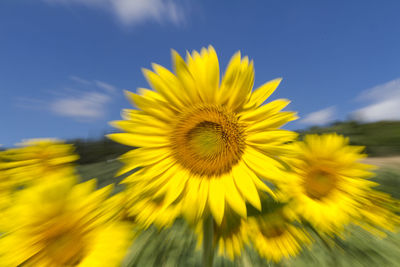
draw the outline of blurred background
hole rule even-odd
[[[204,46],[213,45],[219,55],[222,74],[234,52],[238,50],[254,59],[256,75],[255,87],[275,78],[283,76],[283,82],[270,99],[289,98],[292,102],[287,109],[297,111],[301,119],[288,124],[286,129],[297,130],[300,134],[334,132],[350,137],[351,144],[365,146],[369,157],[366,162],[380,166],[375,179],[381,184],[380,189],[400,199],[400,28],[400,1],[322,1],[268,0],[264,1],[158,0],[1,0],[0,6],[0,149],[9,148],[26,138],[56,137],[74,144],[79,155],[79,171],[85,179],[98,178],[100,187],[122,180],[113,176],[122,165],[115,158],[130,149],[106,139],[103,135],[113,131],[107,122],[120,119],[121,108],[132,108],[123,95],[123,89],[135,91],[137,87],[148,87],[140,68],[150,68],[152,62],[171,68],[170,49],[174,49],[183,55],[189,50],[199,50]],[[400,234],[391,234],[385,239],[378,239],[357,228],[351,230],[352,236],[341,243],[340,249],[331,250],[322,243],[315,243],[311,250],[304,251],[299,257],[283,262],[282,266],[400,266]],[[196,266],[202,254],[195,250],[196,239],[180,220],[171,229],[161,232],[151,228],[138,239],[126,261],[127,266]],[[239,262],[232,263],[221,258],[216,258],[216,266],[265,266],[265,262],[252,251],[247,251],[247,256]]]

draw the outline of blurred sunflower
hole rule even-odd
[[[148,192],[143,192],[143,188],[136,186],[134,189],[132,186],[128,186],[126,191],[124,193],[125,195],[124,204],[126,208],[126,216],[133,219],[133,220],[138,226],[146,229],[153,224],[159,229],[171,226],[175,220],[181,213],[181,211],[179,203],[170,204],[166,204],[162,197],[152,196],[149,195]]]
[[[218,247],[218,253],[221,255],[226,255],[232,260],[241,255],[242,248],[248,243],[248,225],[247,220],[242,218],[234,213],[227,210],[222,221],[221,225],[219,225],[214,222],[213,225],[213,247]],[[198,223],[195,231],[199,242],[197,243],[200,244],[203,240],[203,230],[202,223]]]
[[[73,173],[74,169],[72,166],[72,162],[76,161],[79,157],[74,153],[74,149],[72,145],[66,144],[59,140],[53,139],[31,139],[19,144],[20,147],[7,150],[3,152],[3,156],[0,155],[0,172],[8,178],[9,183],[18,184],[20,185],[30,181],[42,178],[49,174],[59,173],[60,175],[63,173],[68,175]]]
[[[10,154],[9,151],[5,150],[6,151],[0,151],[0,195],[4,195],[3,194],[12,190],[16,183],[11,179],[9,179],[9,175],[7,171],[6,165],[9,161]]]
[[[318,230],[329,233],[340,233],[344,225],[350,222],[359,215],[360,211],[364,208],[362,203],[365,196],[376,183],[366,180],[374,175],[370,170],[374,167],[358,162],[367,155],[361,153],[363,147],[349,145],[349,139],[335,134],[326,134],[324,135],[307,135],[304,140],[295,143],[291,145],[295,154],[292,158],[286,159],[294,173],[288,176],[286,181],[278,185],[282,191],[282,196],[287,199],[291,199],[291,207],[301,216],[314,226]]]
[[[360,211],[359,215],[354,223],[359,225],[366,230],[378,236],[385,237],[387,234],[383,231],[388,231],[395,232],[400,230],[400,216],[397,214],[400,214],[400,201],[392,198],[391,196],[385,193],[374,190],[369,190],[366,194],[365,198],[361,202],[363,208]]]
[[[15,204],[11,208],[7,222],[7,230],[0,240],[0,266],[41,266],[45,267],[66,266],[119,266],[131,241],[129,228],[117,221],[102,207],[102,203],[110,191],[110,187],[95,191],[95,180],[80,184],[75,184],[75,178],[71,177],[66,178],[57,175],[42,182],[17,192]]]
[[[0,228],[2,230],[8,208],[12,205],[13,193],[17,190],[35,181],[40,180],[49,175],[53,175],[55,172],[67,174],[71,174],[75,170],[71,167],[71,163],[79,157],[73,153],[73,146],[64,144],[60,141],[53,139],[31,139],[19,144],[21,147],[6,150],[0,152]]]
[[[11,179],[10,178],[7,172],[2,168],[1,167],[3,162],[6,160],[7,156],[7,152],[5,151],[0,151],[0,232],[2,232],[4,228],[4,221],[7,216],[6,213],[7,209],[12,205],[12,195],[13,191],[18,185],[18,184],[15,180]]]
[[[10,179],[10,175],[8,172],[8,167],[7,169],[5,165],[7,165],[9,161],[8,159],[10,155],[10,153],[6,150],[4,151],[0,151],[0,212],[6,207],[8,206],[9,199],[10,195],[14,189],[16,187],[20,184],[14,179]]]
[[[133,177],[140,177],[142,171],[140,170],[129,177],[129,184],[125,179],[125,189],[109,198],[106,205],[108,206],[109,210],[115,212],[118,217],[125,221],[133,222],[138,229],[146,229],[153,224],[159,229],[171,226],[177,217],[181,215],[181,209],[179,203],[175,203],[166,205],[164,200],[154,189],[148,192],[148,189],[143,181],[134,181]]]
[[[154,71],[144,70],[144,74],[154,91],[140,88],[137,94],[126,92],[127,96],[138,109],[123,111],[123,121],[116,121],[111,124],[126,132],[108,135],[114,141],[137,148],[125,154],[121,159],[126,163],[120,174],[142,166],[143,174],[140,179],[147,182],[147,186],[155,188],[164,195],[166,205],[178,201],[182,203],[183,211],[187,218],[192,221],[202,218],[204,213],[210,211],[217,223],[221,225],[226,203],[242,217],[246,217],[246,201],[260,209],[258,190],[271,191],[260,178],[274,180],[284,177],[276,157],[283,152],[282,144],[292,140],[296,137],[296,133],[279,129],[284,124],[297,118],[294,112],[280,112],[290,101],[281,99],[262,105],[280,83],[280,79],[271,81],[252,92],[254,77],[253,62],[237,53],[232,57],[221,83],[218,58],[212,46],[199,52],[187,53],[186,63],[174,50],[172,53],[174,74],[158,64],[153,64]]]
[[[263,258],[277,262],[281,261],[283,258],[287,258],[291,256],[296,256],[301,250],[303,245],[308,245],[311,243],[311,239],[308,233],[301,228],[295,225],[284,213],[282,209],[271,213],[263,214],[248,218],[249,238],[255,249]]]
[[[128,214],[128,210],[127,201],[128,195],[125,190],[122,191],[117,193],[110,197],[104,202],[104,206],[107,211],[109,212],[113,212],[115,217],[123,221],[128,222],[133,222],[134,218]]]

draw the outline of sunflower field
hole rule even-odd
[[[269,81],[254,89],[254,62],[239,52],[233,55],[223,75],[215,49],[211,46],[187,54],[185,59],[172,50],[172,71],[153,63],[152,70],[142,69],[151,89],[139,88],[136,93],[125,91],[126,96],[135,108],[122,110],[122,120],[110,122],[117,132],[107,135],[109,139],[130,147],[118,160],[77,166],[78,155],[72,145],[53,139],[34,139],[22,142],[18,147],[0,151],[0,266],[287,266],[399,266],[400,258],[400,194],[400,170],[382,169],[368,163],[364,147],[350,144],[350,138],[336,133],[306,134],[299,138],[298,133],[281,128],[297,118],[296,112],[283,109],[291,102],[287,99],[267,100],[280,84],[280,78]]]

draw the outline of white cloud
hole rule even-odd
[[[103,117],[105,112],[104,105],[108,103],[111,99],[109,96],[103,93],[91,92],[82,94],[80,97],[76,96],[57,99],[51,103],[50,108],[51,111],[59,115],[81,119],[94,119],[98,118]]]
[[[84,79],[80,77],[75,75],[72,75],[68,77],[73,81],[81,85],[87,86],[96,87],[103,90],[108,93],[114,94],[117,92],[117,88],[115,86],[105,82],[104,81],[96,80],[91,81],[91,80]]]
[[[357,120],[364,122],[371,122],[385,120],[400,120],[400,78],[388,82],[384,84],[379,85],[365,91],[360,95],[359,100],[366,102],[370,102],[370,104],[351,113],[351,117]]]
[[[89,85],[93,83],[87,80],[74,75],[72,75],[71,74],[70,79],[76,82],[84,85]]]
[[[115,86],[103,81],[95,80],[89,80],[76,76],[72,75],[68,77],[74,82],[73,87],[67,87],[62,90],[53,90],[48,92],[51,96],[49,100],[21,97],[17,99],[17,107],[35,110],[42,110],[49,111],[57,115],[73,118],[77,120],[85,120],[83,121],[94,120],[103,117],[107,112],[107,105],[113,100],[112,95],[114,98],[118,90]]]
[[[117,89],[116,87],[112,85],[102,81],[96,80],[94,82],[96,85],[98,87],[105,90],[106,92],[114,94],[115,92],[116,94]]]
[[[317,111],[307,114],[304,118],[299,121],[300,123],[308,125],[321,125],[329,123],[333,121],[334,119],[335,112],[335,108],[336,107],[333,106]]]
[[[133,25],[148,20],[155,20],[159,22],[168,21],[177,24],[183,21],[184,17],[184,13],[181,7],[180,7],[171,0],[42,0],[48,3],[69,5],[76,4],[83,5],[88,7],[101,9],[112,12],[117,17],[119,21],[126,25]]]

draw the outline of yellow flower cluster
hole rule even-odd
[[[298,254],[303,245],[311,244],[311,235],[305,231],[311,229],[325,236],[341,235],[345,226],[351,222],[377,233],[383,230],[395,230],[399,223],[399,218],[394,211],[394,200],[372,189],[376,184],[367,179],[373,177],[372,167],[361,162],[364,156],[362,147],[350,146],[347,138],[334,134],[306,136],[303,141],[296,141],[297,133],[279,128],[296,117],[296,112],[282,111],[290,102],[284,99],[265,102],[280,83],[281,79],[271,80],[253,91],[254,77],[253,62],[237,53],[233,56],[221,80],[218,58],[212,46],[186,55],[186,62],[176,51],[172,52],[173,72],[157,64],[152,65],[153,70],[144,69],[143,72],[152,89],[139,88],[137,93],[125,92],[128,98],[137,109],[122,111],[123,120],[111,123],[122,132],[107,135],[112,140],[136,148],[121,156],[124,166],[118,174],[124,174],[140,166],[139,171],[129,175],[124,181],[128,191],[127,213],[146,227],[152,223],[161,227],[170,225],[176,217],[183,216],[196,230],[201,241],[205,231],[201,225],[211,216],[213,220],[213,246],[231,258],[240,255],[245,244],[252,244],[262,257],[275,261]],[[263,199],[273,199],[280,208],[271,210],[263,206]],[[306,229],[302,223],[312,226]]]
[[[20,147],[0,152],[0,266],[119,266],[134,236],[133,224],[143,230],[153,225],[161,229],[172,225],[178,217],[183,217],[194,228],[200,242],[210,240],[210,246],[232,259],[239,256],[246,245],[252,246],[260,255],[268,260],[278,262],[283,258],[294,256],[313,241],[311,231],[316,231],[320,237],[342,236],[346,225],[354,223],[378,235],[384,235],[386,230],[395,231],[400,224],[398,202],[387,195],[373,189],[377,184],[371,181],[373,166],[360,162],[365,156],[362,147],[350,146],[347,138],[335,134],[309,135],[297,141],[298,133],[281,129],[284,124],[297,118],[295,112],[281,111],[291,102],[285,99],[265,102],[278,86],[281,79],[272,80],[253,90],[254,80],[253,62],[237,53],[233,56],[221,80],[218,58],[212,46],[186,55],[186,62],[176,51],[172,52],[173,72],[157,64],[152,65],[153,70],[142,70],[152,89],[139,88],[137,93],[126,92],[127,97],[137,109],[122,111],[123,120],[111,122],[120,132],[108,135],[112,140],[135,148],[120,157],[124,165],[117,175],[130,174],[122,181],[126,189],[110,198],[111,187],[96,189],[95,179],[81,184],[73,163],[79,157],[73,153],[73,147],[56,140],[32,140],[22,143]],[[206,228],[206,221],[211,221],[210,227]]]
[[[72,164],[78,157],[73,153],[73,147],[55,140],[31,140],[22,144],[22,147],[0,152],[0,167],[1,199],[8,199],[2,203],[1,209],[0,266],[42,266],[46,267],[71,266],[119,266],[133,237],[131,228],[125,223],[118,220],[114,211],[107,208],[106,199],[112,189],[110,186],[96,190],[96,180],[80,183]]]

